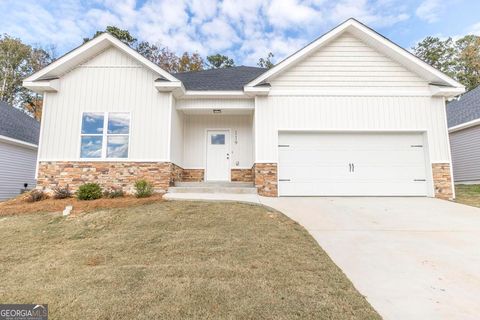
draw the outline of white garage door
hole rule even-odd
[[[427,192],[425,151],[423,135],[419,133],[331,133],[306,132],[284,132],[279,134],[279,196],[425,196]]]

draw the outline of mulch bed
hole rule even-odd
[[[147,198],[137,198],[132,196],[128,196],[111,199],[101,199],[86,201],[82,201],[75,198],[59,199],[55,199],[51,198],[35,202],[29,202],[27,199],[29,198],[28,194],[24,194],[4,202],[0,202],[0,216],[26,214],[44,212],[52,212],[63,211],[67,205],[73,205],[73,214],[107,208],[121,208],[163,201],[161,194],[155,194]]]

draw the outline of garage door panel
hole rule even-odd
[[[350,173],[348,169],[336,167],[335,168],[321,167],[282,167],[279,173],[279,180],[287,180],[294,183],[299,182],[323,182],[327,181],[332,183],[341,182],[360,183],[369,181],[378,183],[399,182],[414,182],[417,180],[426,180],[425,172],[424,168],[418,167],[414,168],[410,167],[407,171],[399,167],[394,170],[401,170],[401,173],[393,172],[391,167],[375,168],[363,167],[355,168],[355,173]]]
[[[293,181],[306,180],[304,179],[320,180],[324,179],[333,175],[338,179],[347,179],[351,176],[348,171],[348,165],[337,166],[332,164],[327,163],[319,165],[313,164],[294,165],[294,164],[281,166],[283,167],[279,171],[279,179],[290,179]]]
[[[360,196],[417,196],[425,194],[425,183],[421,182],[412,185],[411,183],[403,182],[392,182],[387,184],[383,183],[377,184],[373,182],[361,183],[356,183],[338,181],[334,183],[331,181],[327,181],[320,183],[311,183],[307,182],[295,183],[282,183],[281,188],[282,195],[287,196]],[[389,188],[390,190],[387,194],[379,193],[378,189]]]
[[[395,135],[395,141],[396,145],[400,146],[404,145],[409,146],[412,144],[423,144],[423,136],[418,133],[411,133],[407,132],[403,133],[399,132],[386,133],[370,132],[354,132],[350,133],[346,132],[325,132],[321,133],[315,132],[281,132],[279,136],[279,144],[294,144],[295,147],[304,146],[324,146],[325,144],[335,146],[348,145],[346,146],[355,147],[355,144],[352,145],[352,141],[362,144],[391,146],[391,139],[392,135]]]
[[[420,179],[426,179],[424,167],[412,167],[414,166],[407,167],[403,167],[399,166],[395,167],[388,166],[379,166],[375,167],[371,166],[363,166],[359,165],[355,167],[355,172],[350,175],[354,178],[352,179],[364,180],[368,180],[383,181],[387,182],[393,180],[408,181],[412,181]]]
[[[351,150],[337,149],[333,148],[320,150],[318,149],[311,149],[303,148],[305,149],[293,148],[280,148],[279,153],[279,157],[286,163],[309,163],[312,161],[325,162],[323,161],[334,163],[339,162],[339,159],[344,159],[353,158],[354,154]],[[334,153],[330,151],[336,151]]]
[[[280,195],[364,195],[368,196],[383,195],[400,196],[427,195],[427,177],[425,163],[425,149],[423,145],[423,135],[419,133],[329,133],[293,132],[279,134],[279,187]],[[354,163],[354,168],[349,165]]]
[[[383,150],[373,150],[368,148],[366,149],[359,149],[352,152],[351,153],[352,160],[368,162],[375,163],[384,163],[388,162],[395,163],[418,163],[418,161],[423,161],[424,157],[424,152],[423,147],[420,151],[418,148]]]
[[[339,142],[347,142],[349,144],[341,147],[330,142],[325,146],[315,145],[310,146],[306,145],[301,146],[290,144],[286,144],[279,148],[279,157],[285,163],[308,163],[312,161],[318,160],[322,162],[326,161],[335,163],[343,160],[344,162],[349,163],[356,161],[374,162],[379,159],[377,162],[384,162],[388,161],[391,163],[400,162],[405,163],[416,163],[423,161],[425,152],[422,144],[415,141],[407,143],[403,145],[393,144],[391,142],[387,145],[381,145],[363,142],[352,139],[347,141],[340,139]]]
[[[408,154],[409,158],[405,158],[405,153],[393,153],[387,157],[384,155],[373,153],[362,155],[354,155],[342,153],[335,153],[331,151],[324,154],[320,154],[296,153],[293,151],[289,154],[284,153],[279,155],[283,167],[300,167],[304,166],[313,167],[333,167],[346,168],[348,171],[349,164],[354,163],[358,168],[361,166],[385,166],[394,168],[395,167],[409,167],[418,165],[419,163],[423,161],[424,157],[413,154]]]

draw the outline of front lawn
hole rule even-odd
[[[480,207],[480,185],[455,185],[455,189],[456,197],[455,201],[464,204],[477,207]]]
[[[95,211],[65,218],[59,213],[47,213],[0,217],[0,303],[49,303],[50,319],[178,319],[182,318],[213,319],[380,319],[378,315],[339,269],[303,228],[281,214],[256,205],[206,202],[169,202],[165,201],[134,207]]]

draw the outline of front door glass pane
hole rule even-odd
[[[214,145],[224,145],[225,143],[225,134],[212,134],[211,137],[211,144]]]

